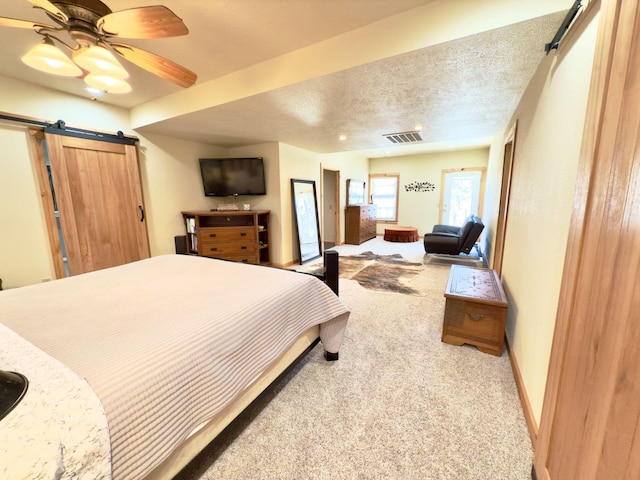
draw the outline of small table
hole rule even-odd
[[[476,346],[480,351],[501,357],[505,330],[508,303],[501,284],[496,272],[491,269],[452,265],[447,287],[444,295],[446,299],[442,338],[443,342],[454,345],[470,344]]]
[[[385,229],[384,236],[385,241],[406,243],[411,242],[415,242],[419,240],[419,237],[417,228],[411,227],[395,227],[391,228]]]

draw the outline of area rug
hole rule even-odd
[[[425,296],[434,288],[442,288],[438,283],[434,284],[435,278],[429,274],[429,270],[438,269],[448,269],[449,267],[440,265],[436,266],[429,266],[422,263],[408,261],[399,254],[383,255],[374,253],[370,251],[366,251],[357,255],[339,256],[339,274],[340,278],[355,280],[363,287],[372,290],[400,293],[408,295]]]

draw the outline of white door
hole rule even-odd
[[[464,222],[465,218],[471,214],[480,216],[482,185],[484,174],[484,169],[473,170],[469,169],[449,171],[443,172],[443,191],[440,216],[440,223],[447,225],[452,225],[461,226]]]

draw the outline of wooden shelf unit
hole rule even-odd
[[[186,231],[186,253],[253,264],[271,265],[270,250],[270,211],[266,210],[237,211],[186,211],[182,213]]]

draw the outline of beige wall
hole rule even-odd
[[[560,51],[545,58],[531,82],[514,116],[518,124],[511,196],[503,262],[502,279],[509,301],[507,336],[518,363],[535,421],[539,424],[546,380],[571,212],[580,147],[596,38],[597,17],[579,29],[575,29],[575,36],[569,41],[563,43]],[[498,168],[492,174],[498,175]]]
[[[240,157],[247,156],[263,157],[264,161],[267,196],[242,196],[236,201],[240,204],[249,203],[252,209],[270,210],[270,248],[271,262],[276,265],[282,264],[282,252],[281,247],[282,243],[282,204],[281,199],[282,193],[280,181],[280,147],[278,143],[271,142],[242,147],[233,148],[228,150],[228,156]],[[215,203],[228,203],[226,199],[218,199]]]
[[[152,256],[175,252],[174,236],[185,234],[181,212],[188,210],[209,210],[217,205],[218,200],[204,196],[199,168],[199,158],[226,156],[226,149],[154,134],[144,136],[138,135],[140,139],[139,159],[151,253]]]
[[[237,203],[250,203],[252,208],[272,210],[271,227],[272,262],[276,265],[289,265],[298,257],[293,227],[290,192],[290,178],[314,179],[320,188],[321,161],[340,170],[343,178],[366,178],[367,159],[358,154],[340,154],[322,155],[285,144],[267,143],[229,149],[153,134],[140,134],[130,129],[128,111],[5,78],[0,78],[0,111],[12,114],[53,121],[61,119],[71,126],[108,131],[122,131],[140,138],[139,157],[151,252],[156,255],[174,252],[174,236],[185,234],[180,212],[184,210],[208,210],[230,199],[208,198],[203,195],[198,160],[203,157],[224,156],[262,156],[265,160],[267,196],[239,197]],[[28,285],[50,278],[55,278],[36,178],[27,146],[25,127],[0,126],[0,133],[6,153],[0,160],[3,174],[0,183],[3,199],[0,209],[0,223],[2,230],[0,241],[0,275],[6,287]],[[344,209],[345,181],[341,181],[341,209]],[[14,234],[16,225],[20,225],[20,235]]]
[[[44,214],[32,158],[27,147],[26,127],[21,124],[11,125],[7,123],[0,126],[3,153],[0,157],[0,196],[0,274],[4,287],[15,287],[36,283],[48,278],[55,278],[44,218]],[[210,209],[218,202],[203,196],[198,162],[198,158],[206,156],[226,155],[227,149],[156,135],[138,136],[140,140],[139,157],[150,244],[152,255],[174,252],[174,236],[184,234],[180,212],[189,209]],[[67,125],[113,132],[120,130],[127,134],[136,135],[129,127],[129,118],[126,110],[71,96],[0,76],[0,111],[13,115],[25,116],[53,122],[62,119]]]
[[[316,191],[319,191],[321,172],[319,154],[290,145],[280,144],[280,165],[281,173],[280,177],[281,205],[281,218],[283,237],[280,245],[281,259],[280,265],[289,265],[299,260],[298,244],[293,216],[291,189],[291,179],[312,180],[316,182]]]
[[[3,151],[0,157],[0,272],[4,288],[17,287],[55,278],[37,179],[32,158],[28,148],[26,125],[22,124],[13,125],[7,122],[0,125],[0,140]],[[121,131],[130,134],[128,114],[122,109],[59,93],[4,77],[0,77],[0,112],[40,119],[52,123],[63,119],[67,125],[111,131]]]
[[[368,158],[362,154],[357,152],[343,152],[345,153],[326,154],[320,155],[321,167],[322,168],[340,172],[340,204],[337,206],[340,225],[340,243],[344,243],[345,239],[345,216],[346,194],[346,183],[348,179],[352,179],[364,181],[368,181]]]
[[[4,289],[41,282],[42,280],[55,278],[53,265],[50,259],[47,232],[45,227],[42,204],[40,201],[38,181],[33,169],[28,147],[28,132],[26,128],[0,124],[0,142],[3,152],[0,158],[0,275]]]
[[[433,226],[439,222],[439,214],[442,170],[469,167],[487,167],[489,151],[487,147],[465,150],[447,151],[396,157],[370,159],[369,164],[370,173],[400,173],[400,181],[398,225],[417,227],[420,235],[432,231]],[[415,181],[420,182],[429,182],[435,185],[435,191],[425,192],[406,191],[404,186]],[[384,234],[385,224],[378,224],[378,234]]]
[[[509,141],[504,137],[498,136],[494,138],[489,150],[489,160],[487,168],[485,195],[483,211],[483,221],[486,225],[482,235],[484,251],[489,266],[493,264],[493,255],[495,247],[495,239],[500,203],[502,175],[504,148],[505,141]]]

